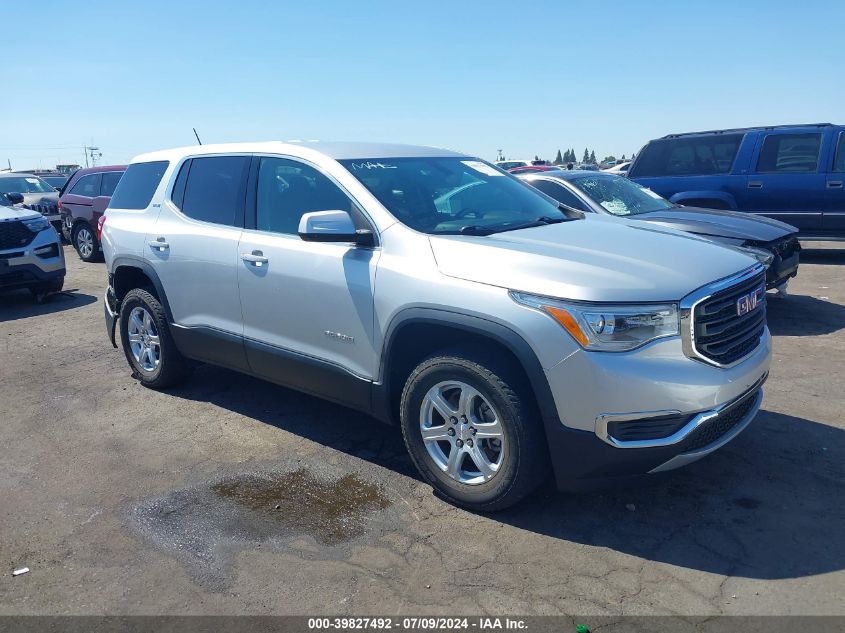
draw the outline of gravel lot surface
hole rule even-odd
[[[788,298],[769,300],[769,325],[775,338],[775,357],[761,413],[749,429],[717,454],[644,488],[568,496],[546,488],[513,510],[485,517],[448,506],[417,479],[396,429],[334,405],[222,369],[201,366],[187,384],[166,393],[147,390],[131,379],[123,353],[110,347],[103,323],[101,300],[106,280],[103,264],[85,264],[67,247],[69,294],[39,307],[23,292],[0,297],[0,613],[5,614],[476,614],[845,614],[845,327],[845,244],[809,244]],[[32,571],[12,578],[13,569],[25,566]]]

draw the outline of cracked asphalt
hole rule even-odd
[[[0,298],[0,614],[649,614],[845,614],[845,502],[845,244],[806,244],[799,276],[790,284],[790,298],[769,301],[769,322],[775,341],[775,356],[760,415],[747,431],[711,457],[645,487],[578,495],[562,495],[547,487],[509,512],[486,516],[459,510],[440,500],[416,477],[397,430],[340,407],[220,368],[200,367],[188,384],[163,394],[142,388],[131,378],[122,351],[112,349],[105,334],[100,299],[106,282],[103,264],[85,264],[66,246],[70,294],[38,307],[22,292]],[[32,571],[13,579],[11,571],[24,565]]]

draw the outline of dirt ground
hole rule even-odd
[[[67,247],[69,295],[37,307],[24,292],[0,298],[0,614],[477,614],[845,614],[845,494],[845,243],[808,245],[788,299],[769,301],[770,327],[775,339],[775,356],[760,416],[742,435],[718,453],[650,486],[598,494],[562,495],[547,487],[511,511],[485,517],[448,506],[416,477],[396,429],[334,405],[222,369],[201,366],[188,384],[163,394],[142,388],[131,378],[122,352],[110,347],[103,323],[101,299],[106,281],[103,264],[85,264]],[[14,578],[11,571],[24,565],[32,571]]]

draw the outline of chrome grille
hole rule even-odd
[[[719,365],[729,365],[747,356],[758,346],[766,325],[765,274],[760,274],[717,293],[696,305],[693,311],[693,343],[697,353]],[[755,293],[759,293],[759,300],[755,307],[744,314],[739,315],[738,302],[744,297]]]

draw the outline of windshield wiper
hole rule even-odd
[[[465,235],[487,236],[496,233],[523,229],[564,222],[571,219],[564,217],[555,218],[548,216],[541,216],[530,221],[516,224],[506,223],[493,224],[484,226],[476,225],[468,225],[460,229],[460,234]]]

